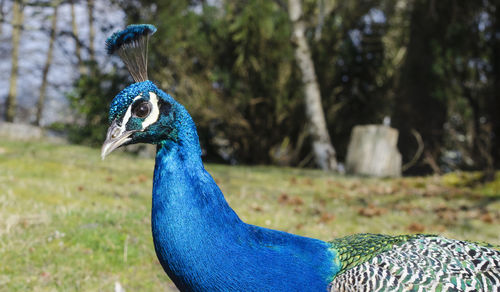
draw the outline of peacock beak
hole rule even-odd
[[[129,136],[137,131],[136,130],[126,131],[125,126],[121,126],[117,124],[115,119],[108,129],[106,139],[103,144],[101,150],[101,158],[104,160],[107,155],[122,145],[132,140]]]

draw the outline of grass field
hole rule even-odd
[[[0,145],[0,291],[113,291],[115,282],[119,282],[126,291],[176,291],[159,264],[154,253],[150,228],[151,182],[154,160],[134,157],[124,153],[114,153],[101,162],[99,150],[80,146],[34,142],[18,142],[1,140]],[[475,184],[475,173],[457,173],[439,177],[422,177],[391,179],[373,179],[337,176],[318,171],[286,168],[209,165],[206,167],[221,187],[231,205],[245,222],[326,240],[345,235],[362,232],[395,234],[406,233],[435,233],[458,239],[468,239],[500,244],[500,179],[486,185]]]

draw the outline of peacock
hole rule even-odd
[[[102,147],[102,158],[120,146],[138,143],[148,143],[157,145],[153,180],[151,225],[155,251],[164,270],[181,291],[500,291],[500,250],[492,245],[455,240],[433,235],[407,235],[393,236],[374,234],[356,234],[328,242],[252,225],[243,222],[228,204],[213,178],[204,168],[196,126],[187,110],[168,94],[158,88],[147,76],[147,55],[148,39],[157,30],[152,24],[131,25],[106,40],[108,54],[117,53],[125,63],[135,82],[124,89],[113,99],[109,112],[110,127]]]

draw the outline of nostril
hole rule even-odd
[[[111,134],[111,138],[115,138],[119,135],[120,131],[120,130],[119,128],[115,128],[112,132]]]

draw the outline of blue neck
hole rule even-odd
[[[180,130],[178,142],[161,142],[157,152],[153,186],[152,229],[156,253],[164,269],[181,291],[326,291],[328,284],[340,268],[334,263],[334,255],[325,242],[246,224],[242,222],[226,202],[222,193],[210,175],[205,169],[201,160],[198,139],[194,125]]]

